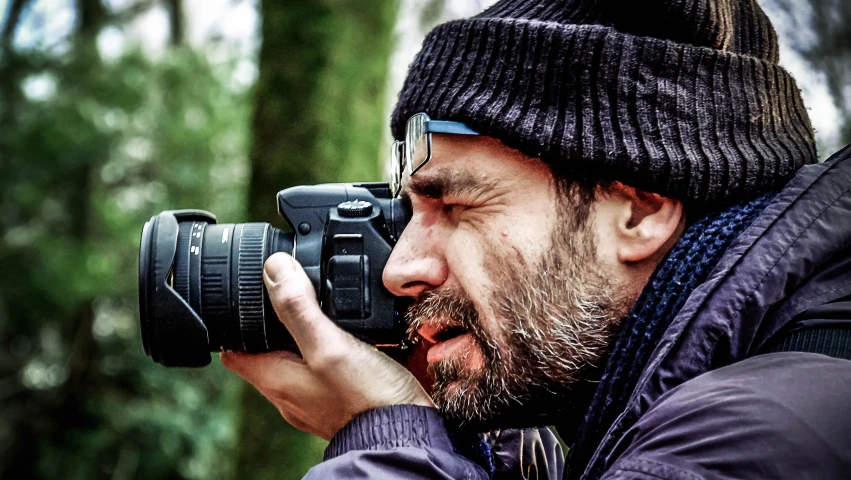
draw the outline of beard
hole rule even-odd
[[[428,370],[435,380],[432,398],[448,420],[459,425],[483,431],[501,428],[519,428],[552,424],[581,406],[577,404],[580,390],[587,393],[589,383],[606,357],[620,321],[626,313],[630,302],[625,291],[613,282],[596,260],[594,236],[587,228],[567,230],[561,227],[551,236],[550,246],[533,265],[528,265],[517,252],[508,253],[498,245],[488,245],[485,251],[494,252],[483,265],[492,285],[487,300],[496,318],[486,326],[482,321],[475,303],[464,290],[448,289],[428,292],[420,296],[408,311],[409,335],[415,338],[417,329],[424,325],[462,329],[469,333],[478,352],[469,350],[428,365]],[[480,352],[481,361],[469,362],[470,358]]]

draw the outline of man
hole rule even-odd
[[[254,384],[297,427],[331,440],[324,462],[309,472],[308,478],[708,478],[846,478],[851,470],[851,182],[849,148],[818,165],[812,130],[794,81],[777,63],[777,37],[755,0],[541,1],[504,0],[477,17],[441,25],[428,36],[410,71],[393,116],[393,133],[400,142],[395,164],[403,173],[401,194],[410,201],[413,215],[384,269],[384,284],[394,294],[411,298],[411,335],[423,343],[434,384],[431,396],[404,367],[342,331],[321,313],[304,272],[290,257],[279,253],[266,262],[266,282],[277,313],[297,341],[302,354],[222,355],[222,362]],[[570,449],[566,462],[551,432],[543,425],[554,425]],[[489,432],[483,440],[469,432]]]

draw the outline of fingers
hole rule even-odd
[[[229,370],[239,375],[260,390],[269,390],[276,389],[286,390],[293,385],[300,385],[307,381],[308,374],[307,367],[302,360],[296,353],[285,351],[278,351],[269,353],[251,354],[232,352],[221,352],[220,358],[223,365]]]
[[[344,332],[325,316],[318,304],[312,284],[303,270],[290,255],[283,253],[275,253],[266,261],[264,269],[264,278],[271,302],[280,320],[286,327],[297,344],[306,362],[310,364],[316,360],[320,352],[326,352],[337,347],[341,347],[348,343],[348,339]]]
[[[317,433],[312,431],[309,422],[304,421],[305,415],[300,406],[298,397],[313,381],[307,367],[299,356],[292,352],[275,352],[256,354],[249,354],[237,352],[222,352],[220,356],[222,364],[231,371],[239,375],[250,383],[276,407],[286,421],[299,430]]]

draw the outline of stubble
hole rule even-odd
[[[542,425],[556,421],[561,413],[571,408],[572,395],[578,384],[592,380],[591,375],[604,360],[621,319],[626,313],[629,302],[627,296],[596,261],[596,241],[584,222],[569,225],[554,229],[549,246],[537,261],[527,264],[518,252],[508,251],[501,245],[486,245],[486,251],[493,252],[483,263],[491,286],[487,301],[496,318],[484,326],[475,303],[466,292],[457,289],[428,292],[418,299],[408,312],[410,331],[415,332],[418,326],[429,323],[452,322],[467,330],[484,358],[479,368],[471,368],[468,361],[469,351],[428,365],[435,382],[432,397],[447,419],[455,423],[482,430]]]

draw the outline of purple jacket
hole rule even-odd
[[[804,167],[758,218],[730,247],[708,278],[692,294],[664,334],[639,379],[626,408],[596,450],[595,457],[606,461],[605,479],[851,479],[851,361],[814,353],[788,352],[761,354],[779,338],[794,330],[814,327],[851,328],[851,145],[825,163]],[[548,428],[504,432],[492,440],[495,471],[493,478],[478,464],[455,452],[440,414],[434,409],[405,405],[375,409],[354,419],[333,438],[322,463],[307,472],[307,479],[562,479],[563,457],[558,443]],[[622,420],[630,415],[639,420],[624,432]]]

